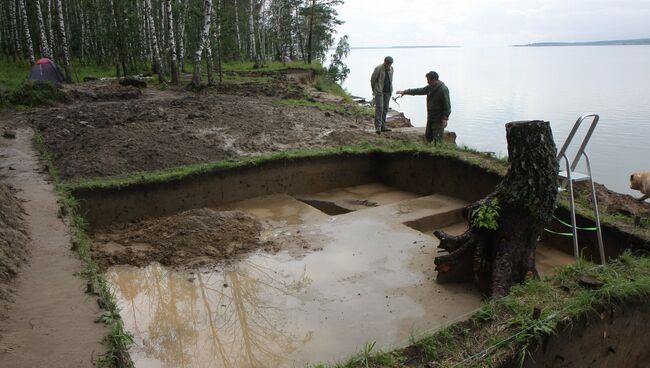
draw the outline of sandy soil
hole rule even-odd
[[[84,294],[85,284],[76,274],[82,271],[82,263],[70,249],[71,243],[67,225],[57,215],[59,208],[57,197],[40,164],[31,143],[32,133],[30,129],[17,130],[15,139],[0,139],[0,150],[3,154],[0,175],[4,176],[4,181],[16,189],[15,195],[24,209],[23,216],[13,200],[7,216],[8,223],[18,223],[24,219],[24,228],[31,239],[29,246],[31,252],[28,265],[24,266],[16,278],[15,296],[6,313],[7,318],[0,322],[0,366],[5,367],[94,367],[93,360],[105,352],[101,342],[106,333],[104,325],[93,323],[100,313],[96,300]],[[27,245],[15,243],[6,246],[0,241],[0,251],[15,259],[21,255],[20,249]],[[13,237],[17,241],[25,241],[25,236]],[[1,213],[6,213],[4,204]]]

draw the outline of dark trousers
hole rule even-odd
[[[436,120],[427,119],[427,123],[425,133],[426,142],[429,143],[433,142],[438,143],[442,142],[444,130],[444,127],[442,121]]]
[[[380,131],[385,129],[385,125],[387,113],[388,112],[391,94],[390,92],[384,92],[383,94],[379,94],[375,95],[374,99],[375,105],[375,127],[376,131]]]

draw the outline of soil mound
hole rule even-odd
[[[618,193],[610,190],[602,184],[594,183],[599,210],[611,214],[618,214],[629,217],[637,217],[646,218],[650,216],[650,203],[637,201],[637,199],[630,195]],[[586,182],[582,182],[575,186],[580,195],[585,197],[591,203],[591,199],[590,190]]]
[[[145,266],[153,262],[168,266],[194,267],[233,259],[259,248],[263,248],[270,251],[276,247],[273,243],[259,239],[264,226],[256,218],[239,211],[219,211],[205,208],[191,210],[170,216],[148,220],[136,223],[118,224],[99,230],[92,237],[91,256],[103,267],[126,264],[136,266]]]
[[[66,85],[65,90],[66,95],[72,100],[89,101],[108,101],[127,100],[140,98],[142,94],[141,90],[133,86],[120,84],[113,80],[109,80],[107,81],[90,81],[79,84],[70,85]]]
[[[20,203],[14,194],[14,190],[0,181],[0,319],[3,318],[7,304],[11,299],[12,293],[11,282],[17,275],[22,264],[27,262],[29,253],[28,244],[29,238],[25,229],[23,217],[24,211]]]

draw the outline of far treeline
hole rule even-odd
[[[200,85],[202,61],[207,65],[208,84],[214,84],[214,71],[221,73],[221,62],[248,61],[259,67],[269,60],[301,60],[311,65],[312,60],[323,62],[327,52],[334,44],[335,28],[341,24],[336,9],[344,0],[3,0],[0,4],[0,53],[8,59],[16,61],[28,58],[33,64],[38,57],[52,58],[63,66],[67,80],[72,81],[72,60],[85,64],[115,65],[117,77],[133,74],[148,67],[162,79],[169,74],[172,83],[179,84],[179,71],[186,71],[186,63],[191,63],[194,85]],[[346,55],[349,48],[346,35],[339,42],[339,47]]]

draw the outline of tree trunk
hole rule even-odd
[[[501,183],[486,198],[471,205],[464,211],[471,227],[463,234],[458,236],[450,236],[438,230],[433,234],[441,240],[438,247],[450,253],[435,258],[436,268],[438,272],[437,281],[441,283],[474,281],[486,295],[496,297],[506,295],[514,283],[522,283],[528,277],[537,277],[537,271],[535,267],[535,250],[538,237],[552,218],[556,205],[558,163],[556,157],[556,149],[549,123],[542,121],[527,121],[506,123],[509,170]]]
[[[312,0],[312,5],[310,17],[309,28],[307,52],[308,52],[307,61],[308,64],[311,64],[312,58],[312,48],[313,30],[314,24],[315,10],[316,0]]]
[[[216,35],[215,40],[216,38],[217,60],[217,66],[219,77],[219,83],[223,83],[222,59],[221,37],[222,35],[221,25],[222,21],[221,14],[222,10],[221,3],[222,0],[216,0],[216,20],[215,18],[216,24]]]
[[[36,0],[35,2],[38,26],[40,35],[39,34],[40,48],[41,56],[47,58],[51,58],[51,52],[49,46],[48,40],[46,36],[45,26],[40,5],[40,0]]]
[[[186,72],[185,67],[185,24],[187,16],[187,6],[185,1],[180,1],[180,8],[177,26],[178,44],[178,51],[180,71],[184,73]]]
[[[154,61],[153,66],[153,71],[158,75],[158,79],[160,83],[164,82],[164,73],[162,69],[161,57],[159,52],[157,35],[154,22],[152,13],[151,0],[145,0],[144,6],[147,19],[148,29],[151,39],[151,46],[153,53],[153,57]]]
[[[254,61],[255,67],[259,67],[258,62],[255,34],[254,27],[255,20],[254,17],[254,0],[249,0],[249,10],[248,33],[248,43],[249,49],[248,55],[250,60]]]
[[[192,85],[199,88],[201,80],[201,58],[206,42],[208,36],[210,31],[211,22],[212,0],[205,0],[204,5],[203,28],[201,33],[200,33],[194,60],[194,71],[192,81]]]
[[[45,29],[48,33],[48,37],[52,55],[50,56],[54,57],[55,50],[54,49],[55,42],[54,33],[54,28],[52,20],[53,16],[52,7],[53,9],[52,2],[53,0],[45,0],[46,6],[46,19],[45,17],[46,25]]]
[[[66,77],[66,82],[72,83],[72,75],[70,57],[68,45],[68,40],[64,21],[62,3],[61,5],[61,0],[56,0],[57,16],[58,20],[58,24],[61,37],[61,43],[63,55],[64,66]]]
[[[35,59],[31,35],[29,28],[29,25],[26,12],[25,4],[25,0],[19,0],[20,14],[24,28],[24,31],[26,42],[28,54],[31,64],[35,64]]]
[[[235,14],[235,33],[237,50],[237,54],[238,60],[241,60],[242,46],[240,29],[239,22],[239,11],[238,0],[234,0]]]
[[[171,80],[172,84],[179,84],[178,64],[176,54],[176,46],[174,34],[173,20],[172,1],[170,0],[166,0],[167,20],[167,26],[168,30],[167,35],[169,48],[170,60]]]

